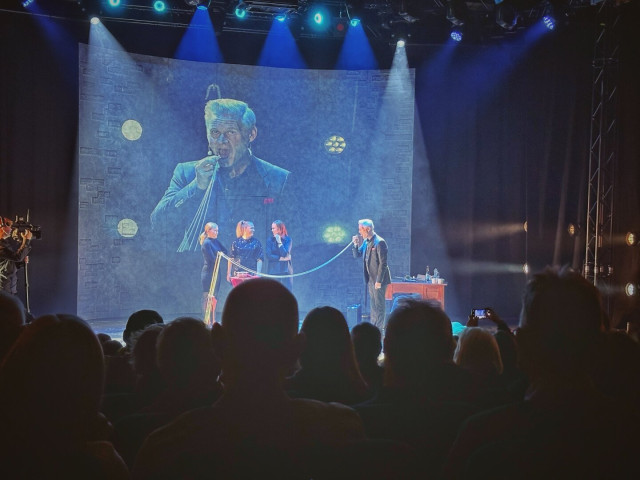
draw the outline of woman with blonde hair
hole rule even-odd
[[[459,336],[454,356],[455,363],[471,372],[472,374],[486,377],[500,375],[503,370],[503,366],[498,345],[493,335],[488,331],[479,327],[466,327]]]
[[[466,327],[460,334],[454,354],[454,362],[471,374],[473,382],[474,398],[474,403],[483,408],[488,408],[512,402],[516,400],[505,386],[502,377],[503,365],[498,344],[492,333],[480,327]]]
[[[200,235],[199,239],[204,262],[201,273],[202,292],[202,297],[201,301],[203,315],[206,310],[208,294],[210,290],[217,254],[221,252],[228,256],[228,251],[218,239],[219,228],[217,224],[213,222],[208,222],[205,226],[203,231]],[[217,297],[221,282],[221,278],[218,278],[213,293],[214,297]]]
[[[227,270],[227,280],[231,283],[231,277],[235,276],[236,272],[245,270],[242,267],[255,271],[259,273],[262,271],[262,266],[264,258],[263,248],[261,242],[254,237],[255,228],[253,222],[245,220],[241,220],[237,225],[236,230],[237,239],[231,244],[230,255],[236,263],[240,263],[241,267],[229,262]]]

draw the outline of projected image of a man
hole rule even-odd
[[[204,219],[216,219],[222,231],[232,231],[237,221],[243,218],[256,218],[256,225],[261,225],[261,219],[266,218],[266,205],[272,205],[282,192],[290,172],[256,157],[251,150],[251,143],[256,139],[258,132],[255,113],[245,102],[233,99],[216,99],[205,103],[205,121],[209,150],[208,155],[200,160],[178,164],[175,169],[169,187],[151,215],[151,221],[154,228],[168,223],[184,228],[185,235],[178,249],[180,251],[196,249],[198,235],[204,224]]]

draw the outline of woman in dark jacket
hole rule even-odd
[[[280,220],[275,220],[272,224],[271,228],[273,235],[267,241],[268,273],[272,275],[289,275],[293,274],[293,270],[291,260],[291,253],[292,241],[288,234],[285,224]],[[292,277],[276,279],[291,291],[292,289]]]

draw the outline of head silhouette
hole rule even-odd
[[[542,273],[535,275],[527,285],[524,292],[517,339],[522,355],[523,367],[530,373],[535,372],[540,374],[553,373],[572,373],[583,369],[601,337],[605,322],[605,315],[601,307],[600,296],[598,289],[577,273],[565,268],[558,271],[549,269]]]
[[[26,326],[8,354],[0,370],[0,389],[3,393],[3,412],[10,414],[3,419],[12,426],[11,430],[25,441],[40,442],[52,442],[61,448],[65,445],[76,445],[87,439],[95,423],[103,390],[104,370],[102,349],[97,338],[91,329],[83,320],[71,315],[45,315]]]
[[[210,334],[205,324],[200,320],[188,317],[180,317],[167,324],[159,334],[157,344],[157,363],[161,374],[168,386],[175,388],[181,388],[196,387],[200,384],[207,383],[213,384],[219,372],[218,362],[213,354],[213,347]]]
[[[153,310],[140,310],[132,313],[127,322],[126,327],[123,333],[123,339],[128,347],[132,347],[133,343],[133,337],[150,325],[157,324],[162,324],[163,320],[159,313]]]
[[[275,377],[284,376],[284,371],[290,367],[297,357],[299,349],[298,322],[298,306],[295,298],[283,285],[273,280],[260,278],[247,281],[232,289],[224,305],[221,326],[216,328],[213,333],[216,340],[216,349],[222,357],[223,376],[225,383],[244,377],[261,378],[267,382]]]
[[[18,297],[0,289],[0,362],[13,343],[19,335],[25,323],[26,318],[25,309],[22,303]]]
[[[443,365],[452,363],[454,346],[451,323],[448,317],[440,307],[426,301],[407,298],[400,301],[398,306],[390,315],[384,341],[385,363],[385,370],[389,370],[393,378],[403,383],[410,384],[422,382],[427,373],[436,370]],[[390,377],[385,371],[385,379]]]

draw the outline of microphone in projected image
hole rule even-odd
[[[209,151],[207,156],[195,164],[196,182],[200,189],[206,190],[211,183],[215,180],[215,175],[219,166],[221,156],[217,155],[213,155],[211,151]]]

